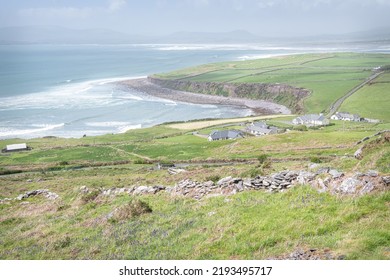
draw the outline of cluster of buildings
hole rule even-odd
[[[322,114],[309,114],[305,115],[299,116],[292,120],[292,124],[296,125],[315,126],[324,126],[329,125],[330,121]],[[246,126],[245,132],[256,136],[260,136],[274,134],[281,132],[277,127],[270,126],[262,121],[258,121],[250,124]],[[244,138],[244,132],[236,130],[227,130],[217,131],[219,130],[213,132],[208,136],[208,140],[211,141],[233,139]],[[374,120],[367,119],[363,118],[356,114],[352,114],[347,112],[337,112],[329,118],[332,120],[350,121],[359,122],[373,122]]]
[[[318,126],[324,126],[329,124],[329,120],[322,114],[309,114],[301,116],[300,116],[292,120],[292,123],[295,125]],[[359,115],[346,112],[337,112],[329,118],[332,120],[348,121],[359,122],[379,122],[379,120],[374,120],[363,118]]]

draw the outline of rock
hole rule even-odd
[[[325,184],[323,180],[320,178],[317,180],[318,185],[320,189],[319,190],[320,193],[325,192],[328,188]]]
[[[232,177],[230,176],[223,178],[218,181],[217,184],[218,185],[223,185],[231,181],[232,179]]]
[[[355,158],[360,160],[361,158],[362,160],[362,151],[363,153],[362,148],[359,148],[359,149],[355,151],[354,156]]]
[[[47,198],[53,200],[57,199],[59,196],[58,194],[51,192],[46,189],[39,189],[37,190],[29,191],[24,194],[20,194],[19,196],[14,199],[19,200],[21,200],[26,199],[33,196],[39,195],[43,195]]]
[[[206,181],[204,184],[204,186],[208,188],[212,188],[214,186],[214,182],[212,181]]]
[[[46,192],[45,195],[46,198],[52,200],[54,200],[58,198],[59,196],[58,194],[51,192]]]
[[[362,183],[361,181],[354,178],[346,178],[341,184],[341,185],[335,187],[334,189],[335,191],[347,194],[351,194],[356,193],[357,188],[362,185]]]
[[[244,191],[243,182],[244,181],[239,181],[236,185],[236,189],[239,193],[240,192]]]
[[[308,167],[311,171],[312,170],[319,168],[320,165],[316,163],[312,163],[308,165],[310,166]]]
[[[364,176],[364,174],[360,172],[356,172],[354,176],[354,178],[359,178]]]
[[[187,172],[186,170],[178,168],[168,168],[168,170],[167,170],[169,174],[174,175],[181,173]]]
[[[378,171],[372,170],[370,170],[366,172],[365,175],[372,177],[377,177],[379,175]]]
[[[382,181],[387,185],[389,185],[390,183],[390,176],[384,176],[383,178],[382,176]]]
[[[369,193],[374,189],[374,184],[371,182],[367,182],[364,186],[360,191],[359,194],[362,195]]]
[[[89,191],[88,187],[85,186],[81,186],[80,188],[80,192],[84,193],[88,193]]]
[[[34,181],[32,179],[28,179],[28,180],[26,181],[30,183]]]
[[[324,174],[329,173],[330,168],[328,167],[323,167],[319,169],[318,169],[316,173],[317,174]]]
[[[334,169],[330,169],[328,173],[333,176],[331,177],[334,179],[342,178],[340,177],[344,176],[344,173],[338,171]]]
[[[149,187],[145,186],[140,186],[136,188],[135,189],[133,192],[134,195],[143,194],[148,193],[149,191]]]
[[[296,179],[297,179],[298,183],[303,185],[313,180],[315,180],[314,179],[316,175],[313,173],[305,171],[300,171]]]
[[[250,179],[244,179],[243,184],[245,187],[250,188],[252,187],[252,183]]]

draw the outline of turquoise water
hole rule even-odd
[[[154,73],[163,72],[198,64],[290,53],[324,51],[317,49],[272,48],[260,46],[179,45],[17,45],[1,45],[0,50],[0,139],[11,138],[29,138],[46,136],[81,137],[85,134],[89,136],[110,133],[120,133],[132,128],[149,127],[163,122],[207,118],[244,116],[251,114],[250,110],[228,106],[202,105],[174,102],[152,97],[139,92],[128,92],[113,82],[118,80],[144,76]]]

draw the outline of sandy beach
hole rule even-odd
[[[139,79],[133,79],[119,82],[117,83],[127,88],[141,92],[152,96],[175,101],[199,104],[212,104],[236,106],[247,108],[251,109],[255,115],[270,114],[291,114],[291,110],[284,106],[267,101],[238,98],[234,98],[212,95],[200,94],[189,92],[174,90],[162,87],[153,83],[149,82],[147,78],[141,78]]]

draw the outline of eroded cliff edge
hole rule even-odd
[[[233,83],[211,82],[205,82],[171,79],[162,79],[154,76],[150,76],[147,78],[150,83],[169,89],[203,94],[236,98],[242,98],[256,100],[263,100],[283,105],[289,108],[293,113],[300,113],[304,111],[304,99],[310,95],[310,91],[303,88],[299,88],[284,84],[249,83]]]

